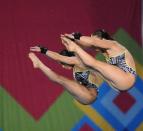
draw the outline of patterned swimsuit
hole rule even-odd
[[[111,57],[107,59],[106,58],[107,63],[112,64],[110,65],[114,65],[118,67],[123,70],[123,71],[128,72],[134,75],[135,77],[136,75],[136,71],[134,69],[127,65],[125,58],[125,51],[124,53],[120,55],[115,57]]]
[[[88,88],[95,88],[97,91],[98,93],[98,88],[95,84],[90,82],[89,79],[90,71],[86,71],[88,70],[81,72],[74,72],[74,74],[73,75],[75,80],[76,80],[82,85],[86,86]]]

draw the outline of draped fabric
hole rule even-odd
[[[75,101],[71,95],[69,94],[59,85],[50,81],[40,70],[34,69],[30,60],[28,59],[29,47],[40,44],[47,47],[50,50],[57,51],[57,52],[64,48],[60,40],[60,34],[65,33],[70,33],[74,31],[79,31],[86,35],[90,35],[95,29],[103,28],[108,31],[126,46],[130,49],[136,59],[139,77],[138,79],[137,86],[141,86],[143,75],[141,67],[143,66],[143,62],[140,57],[142,56],[141,41],[141,0],[118,0],[120,1],[110,0],[107,1],[103,0],[75,0],[71,1],[63,0],[59,1],[53,0],[7,0],[1,1],[0,8],[0,77],[0,131],[57,131],[65,131],[74,130],[87,131],[107,129],[115,130],[122,129],[130,129],[129,125],[131,121],[127,120],[128,115],[117,121],[113,122],[116,118],[110,119],[110,110],[103,110],[97,109],[98,105],[101,107],[101,103],[99,104],[100,99],[104,97],[105,93],[110,91],[110,97],[119,96],[109,87],[104,82],[101,89],[98,102],[95,102],[95,106],[92,105],[86,106],[81,105]],[[40,54],[37,54],[40,59],[49,67],[56,72],[69,78],[72,79],[72,72],[62,69],[60,65],[54,61]],[[121,96],[121,101],[124,101],[124,96],[126,98],[135,97],[137,93],[142,94],[142,90],[134,89],[133,87],[133,91]],[[136,124],[133,128],[137,128],[141,129],[143,125],[141,126],[142,118],[137,119]],[[137,106],[133,107],[137,110],[136,115],[143,108],[138,101]],[[129,98],[129,103],[135,102],[139,100],[134,98],[134,100]],[[110,103],[104,101],[102,106]],[[121,123],[122,119],[126,120],[125,124]],[[89,114],[95,114],[95,118],[92,119],[92,115]],[[125,109],[127,104],[123,105]],[[119,101],[115,103],[123,103]],[[129,108],[125,110],[128,112]],[[119,126],[115,126],[119,123]]]

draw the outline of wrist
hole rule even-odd
[[[75,45],[74,52],[79,52],[77,51],[81,48],[76,44]]]
[[[42,54],[46,54],[48,50],[48,48],[44,47],[40,45],[39,44],[40,50],[40,51]]]
[[[76,32],[72,33],[72,34],[75,40],[80,40],[80,37],[83,35],[79,32]]]

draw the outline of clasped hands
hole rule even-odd
[[[62,33],[61,37],[62,43],[66,48],[68,51],[75,52],[78,47],[79,47],[74,41],[74,36],[71,34],[65,34],[63,35]]]

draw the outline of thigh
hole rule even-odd
[[[101,65],[100,70],[94,72],[96,73],[106,81],[112,86],[120,90],[125,90],[131,87],[132,87],[133,83],[134,85],[135,80],[135,76],[133,74],[126,72],[119,68],[120,67],[115,66],[105,63],[106,64],[102,64],[102,67]]]

